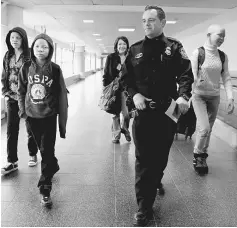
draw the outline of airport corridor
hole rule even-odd
[[[69,87],[69,115],[67,128],[66,139],[61,139],[57,132],[56,153],[60,167],[59,172],[54,176],[51,196],[53,203],[52,209],[43,208],[40,203],[40,197],[37,184],[40,173],[41,156],[38,152],[38,165],[34,167],[28,167],[29,156],[27,146],[27,138],[24,120],[21,121],[18,145],[19,169],[11,174],[1,177],[1,226],[11,227],[15,226],[42,227],[47,226],[60,227],[65,226],[70,227],[116,227],[133,226],[133,217],[138,208],[136,202],[134,185],[135,175],[135,166],[134,143],[126,141],[124,135],[121,136],[120,144],[112,144],[111,139],[111,129],[112,117],[97,107],[102,87],[102,72],[100,71]],[[207,162],[209,169],[209,175],[201,177],[195,173],[192,166],[193,150],[195,135],[192,140],[184,141],[184,136],[180,135],[174,142],[170,152],[169,161],[162,181],[166,193],[162,196],[157,195],[154,207],[154,217],[148,226],[180,226],[184,227],[237,226],[237,152],[226,143],[215,135],[215,129],[213,129]],[[1,140],[1,160],[2,166],[6,161],[6,124],[2,123]],[[131,132],[132,120],[129,127]]]

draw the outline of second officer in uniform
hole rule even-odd
[[[180,111],[184,114],[188,109],[188,101],[191,94],[191,86],[193,82],[193,76],[190,62],[180,42],[172,38],[166,37],[163,33],[163,29],[166,23],[165,14],[162,8],[155,6],[147,6],[144,11],[142,20],[145,33],[144,39],[132,45],[125,63],[127,72],[124,72],[124,82],[129,94],[133,99],[135,106],[138,111],[138,116],[135,117],[133,124],[133,135],[135,146],[136,163],[135,166],[135,188],[137,201],[139,209],[135,216],[134,226],[145,226],[153,214],[152,209],[153,205],[158,189],[162,187],[161,180],[163,176],[163,172],[167,165],[170,148],[173,142],[174,136],[176,129],[176,123],[165,114],[165,112],[170,103],[170,99],[174,99],[178,104]],[[177,91],[177,84],[180,86]]]

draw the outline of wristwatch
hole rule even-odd
[[[182,94],[181,97],[182,97],[188,102],[190,98],[186,95],[184,94]]]

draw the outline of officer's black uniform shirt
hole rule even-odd
[[[191,64],[180,42],[172,38],[166,38],[163,33],[161,35],[152,39],[145,37],[145,39],[134,44],[130,48],[129,54],[126,60],[125,84],[130,95],[133,96],[137,93],[140,93],[146,97],[150,98],[155,101],[163,100],[162,99],[168,97],[176,99],[180,96],[186,95],[184,96],[191,97],[191,85],[193,82],[193,76],[191,68]],[[179,91],[177,91],[177,82],[179,85]]]
[[[150,97],[154,99],[158,96],[159,87],[158,89],[160,78],[162,77],[161,66],[161,55],[164,48],[164,43],[162,39],[163,35],[163,34],[158,37],[157,37],[150,39],[147,37],[145,37],[144,46],[144,56],[146,64],[145,65],[145,72],[146,72],[145,76],[147,77],[148,81],[148,88],[149,86],[148,93],[149,97]]]

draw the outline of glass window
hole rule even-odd
[[[85,72],[88,71],[92,70],[91,69],[91,54],[87,52],[85,54]]]

